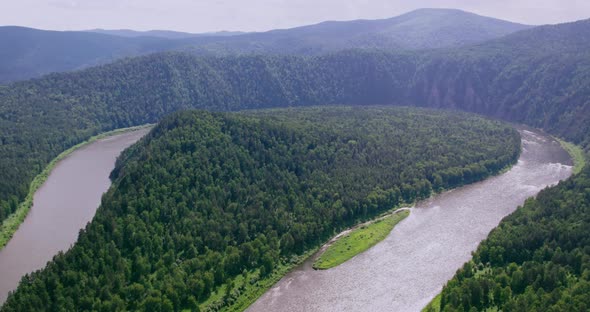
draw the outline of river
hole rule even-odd
[[[269,311],[398,311],[406,312],[419,311],[439,293],[444,285],[464,263],[471,258],[471,253],[499,222],[523,203],[526,198],[536,195],[540,190],[570,176],[572,170],[570,157],[556,141],[541,133],[520,128],[523,150],[517,164],[508,172],[477,183],[446,192],[416,204],[411,210],[411,215],[398,224],[386,239],[372,248],[337,267],[323,271],[316,271],[311,268],[313,257],[284,277],[249,308],[248,312]]]
[[[102,194],[107,191],[111,183],[108,177],[113,168],[117,157],[122,151],[145,135],[150,130],[142,129],[112,136],[91,143],[75,151],[57,164],[42,187],[35,193],[33,204],[26,218],[7,245],[0,252],[0,304],[4,302],[9,292],[15,289],[23,275],[44,267],[59,251],[67,250],[76,241],[79,232],[93,217],[100,203]]]

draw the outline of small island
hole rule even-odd
[[[399,210],[389,215],[368,224],[365,224],[352,230],[344,236],[338,239],[329,246],[316,260],[313,265],[313,269],[324,270],[329,269],[337,266],[347,261],[357,255],[367,250],[386,238],[391,231],[396,225],[410,214],[409,210]]]

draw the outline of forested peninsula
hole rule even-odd
[[[520,135],[507,125],[467,114],[406,108],[377,107],[365,108],[330,107],[325,108],[287,109],[230,113],[213,113],[198,111],[176,113],[164,119],[145,138],[122,154],[112,175],[115,184],[104,197],[93,221],[81,232],[77,243],[68,252],[57,255],[45,269],[24,277],[17,291],[10,296],[1,311],[118,310],[177,311],[182,309],[215,311],[223,307],[242,309],[261,292],[258,288],[276,269],[290,265],[295,257],[320,245],[337,231],[405,203],[429,196],[433,192],[480,180],[516,161],[520,151]],[[213,291],[224,295],[214,300],[209,299]]]

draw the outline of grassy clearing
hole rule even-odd
[[[34,193],[42,186],[57,163],[71,154],[71,153],[80,148],[91,143],[106,137],[137,130],[144,128],[150,127],[153,125],[144,125],[142,126],[118,129],[100,134],[92,137],[89,139],[68,149],[60,154],[49,163],[43,171],[34,178],[29,188],[29,191],[25,199],[11,216],[4,220],[0,226],[0,251],[7,244],[26,217],[33,204]]]
[[[233,285],[224,284],[220,286],[216,290],[212,292],[208,299],[198,304],[200,311],[244,311],[279,281],[288,273],[316,253],[319,248],[315,248],[300,256],[296,256],[274,269],[271,275],[261,278],[259,270],[250,271],[237,277],[230,282]],[[365,249],[366,250],[385,238],[391,231],[395,225],[409,215],[409,211],[402,211],[391,215],[397,215],[404,214],[401,218],[394,223],[384,236],[384,237]],[[514,166],[515,162],[508,165],[500,171],[493,175],[499,175],[508,171]],[[440,307],[440,293],[429,305],[434,304],[435,307]],[[415,205],[415,201],[411,203],[400,203],[399,207],[409,207]],[[431,197],[449,190],[447,189],[441,189],[431,195]],[[385,214],[390,214],[398,208],[394,208]],[[233,286],[229,291],[227,286]],[[428,311],[441,311],[437,309]],[[183,310],[183,312],[188,312],[191,310]]]
[[[439,293],[436,297],[432,299],[432,300],[426,307],[422,309],[422,312],[440,312],[441,298],[441,294]]]
[[[557,139],[563,148],[569,153],[572,158],[574,163],[573,174],[575,175],[581,172],[586,163],[586,158],[583,149],[577,145],[572,143],[561,140],[562,139]]]
[[[307,251],[304,255],[295,256],[288,260],[284,260],[282,264],[275,268],[269,276],[261,277],[259,270],[248,271],[243,274],[238,276],[228,283],[221,285],[204,301],[199,304],[200,311],[217,311],[220,309],[224,311],[244,311],[288,273],[308,259],[311,256],[316,253],[319,248],[315,248]],[[405,217],[409,215],[409,211],[401,211],[401,212],[390,215],[373,223],[366,227],[380,223],[380,227],[386,225],[390,225],[389,230],[384,231],[386,234],[372,245],[367,247],[367,249],[384,239],[394,226]],[[187,312],[190,310],[185,310],[182,312]]]
[[[387,237],[396,224],[408,216],[410,212],[406,210],[392,214],[367,225],[364,225],[339,239],[326,249],[326,250],[316,261],[312,266],[316,269],[328,269],[340,265],[358,254],[363,252],[375,245]]]

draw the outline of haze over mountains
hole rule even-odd
[[[0,55],[0,83],[38,77],[48,73],[75,70],[95,65],[107,63],[120,58],[170,50],[183,50],[198,54],[225,54],[246,53],[299,54],[310,55],[349,49],[415,50],[454,47],[482,42],[531,27],[523,25],[477,15],[458,10],[436,9],[422,9],[389,19],[377,20],[362,20],[343,22],[326,22],[314,25],[282,30],[277,30],[261,33],[249,33],[237,35],[233,32],[195,35],[184,33],[162,31],[144,32],[125,31],[69,32],[46,31],[12,26],[0,27],[0,42],[5,43]]]

